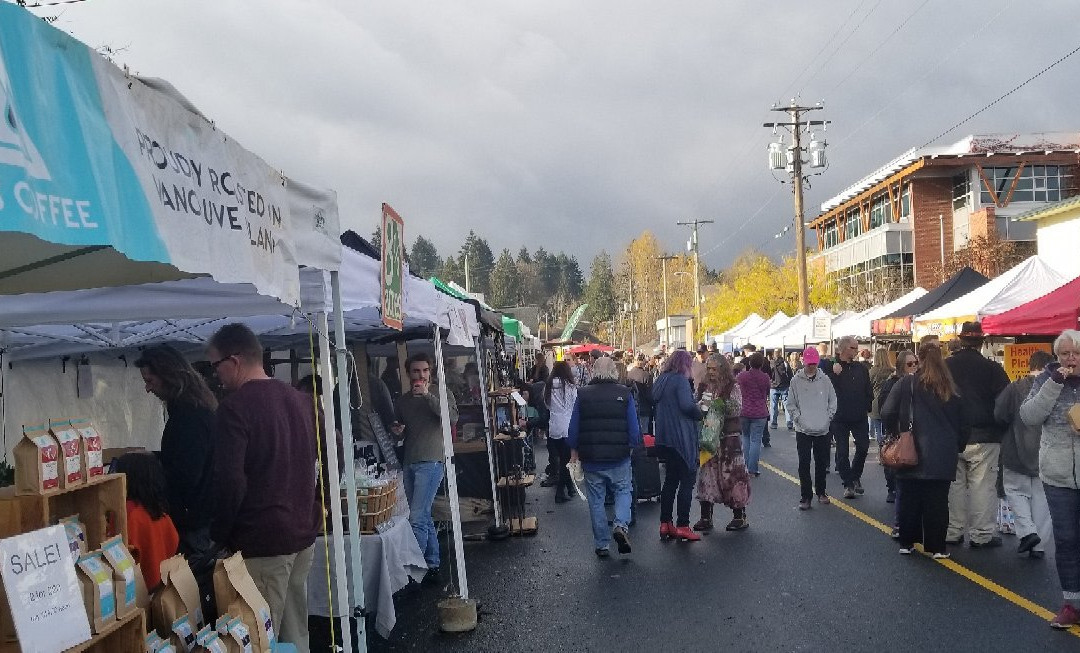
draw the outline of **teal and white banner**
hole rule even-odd
[[[335,270],[340,260],[336,196],[296,184],[299,194],[290,195],[284,176],[224,134],[165,83],[131,77],[86,46],[15,5],[0,2],[0,231],[26,232],[48,242],[69,245],[109,245],[135,261],[154,261],[170,264],[184,272],[207,273],[222,282],[245,282],[293,306],[299,302],[298,262]]]

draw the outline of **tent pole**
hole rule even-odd
[[[351,408],[352,385],[349,381],[347,354],[339,272],[331,270],[330,275],[334,313],[334,335],[337,372],[337,388],[341,412],[341,429],[343,436],[343,447],[347,502],[346,506],[350,549],[349,567],[352,571],[350,582],[351,591],[350,616],[356,616],[358,649],[362,653],[367,650],[364,617],[355,614],[355,608],[365,606],[360,528],[358,520],[358,501],[353,443],[354,439]],[[356,375],[367,375],[366,364],[364,369],[356,368]]]
[[[456,477],[456,472],[448,404],[448,395],[446,385],[441,334],[439,325],[433,326],[435,352],[444,452],[444,465],[447,482],[451,515],[459,594],[462,599],[468,599],[468,590],[463,548],[459,499]]]
[[[337,612],[345,616],[339,617],[344,653],[352,653],[349,603],[347,587],[347,574],[345,559],[340,484],[340,477],[338,473],[338,455],[336,443],[336,422],[333,407],[333,392],[329,384],[330,358],[328,337],[329,327],[326,312],[319,312],[317,317],[319,341],[319,367],[324,378],[320,388],[324,416],[322,437],[326,445],[325,475],[331,510],[330,525],[333,549],[335,574],[335,584],[333,592],[337,601],[337,609],[331,604],[331,613]]]
[[[484,429],[490,478],[492,490],[492,496],[496,528],[502,528],[501,508],[498,499],[496,480],[496,468],[493,456],[494,440],[493,442],[494,429],[489,427],[490,412],[489,407],[489,399],[484,361],[482,354],[482,344],[483,336],[479,335],[474,339],[481,394],[482,404],[484,415]]]

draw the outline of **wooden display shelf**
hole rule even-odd
[[[13,486],[0,488],[0,538],[5,538],[51,526],[61,518],[76,514],[85,526],[87,545],[90,550],[98,549],[107,538],[120,533],[128,543],[126,508],[126,477],[122,474],[108,474],[95,478],[87,483],[74,488],[57,490],[43,495],[16,495]]]
[[[500,488],[513,487],[530,487],[535,481],[535,474],[527,474],[522,477],[518,478],[507,476],[500,477],[497,481],[496,485]]]
[[[89,640],[66,650],[65,653],[140,653],[145,650],[145,637],[146,633],[145,614],[141,608],[119,620],[115,620],[109,624],[99,633],[95,635]],[[0,642],[0,653],[20,653],[21,649],[20,644],[16,641]]]
[[[521,519],[514,518],[509,520],[509,527],[511,535],[518,536],[531,536],[536,535],[538,528],[538,522],[536,516],[532,516]]]
[[[453,450],[455,454],[476,453],[487,452],[487,446],[485,440],[481,438],[481,439],[464,442],[453,442]]]

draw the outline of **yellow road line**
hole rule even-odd
[[[1018,594],[950,559],[934,560],[934,561],[1004,599],[1046,620],[1054,619],[1055,613]],[[835,506],[885,534],[891,534],[891,528],[883,523],[839,500],[831,497],[831,504]],[[772,465],[761,461],[759,465],[798,486],[799,479]],[[1069,628],[1068,632],[1080,638],[1080,626]],[[916,544],[917,550],[926,555],[921,546]]]

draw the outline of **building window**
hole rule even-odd
[[[856,237],[862,233],[862,222],[861,217],[857,208],[848,210],[845,223],[845,239],[850,239]]]
[[[971,187],[970,176],[966,173],[959,175],[953,177],[952,202],[953,210],[955,211],[970,207],[972,203]]]
[[[891,211],[887,194],[881,194],[876,196],[872,199],[870,211],[870,228],[874,229],[888,222]]]
[[[1049,165],[1025,165],[1021,170],[1019,166],[984,168],[983,173],[996,195],[999,203],[1028,202],[1053,202],[1062,199],[1062,188],[1066,187],[1068,177],[1065,166]],[[994,204],[994,199],[989,191],[983,188],[980,199],[983,204]],[[1015,180],[1015,188],[1009,196]]]
[[[900,199],[900,222],[907,222],[911,215],[911,188],[910,183],[904,185]]]
[[[837,224],[835,219],[825,225],[824,232],[824,242],[825,248],[835,247],[839,242]]]

